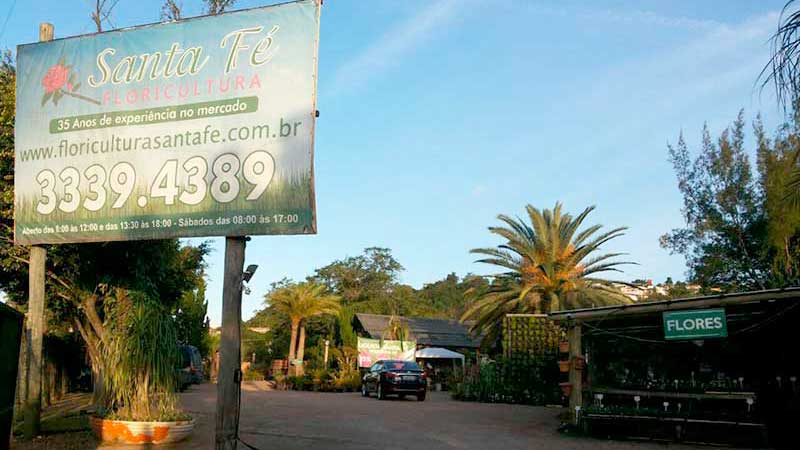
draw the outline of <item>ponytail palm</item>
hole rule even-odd
[[[274,309],[288,318],[291,325],[291,337],[289,353],[289,360],[302,360],[304,356],[305,336],[305,321],[309,318],[327,314],[334,315],[338,313],[340,309],[339,296],[327,294],[327,288],[321,284],[310,282],[304,282],[287,286],[276,291],[269,295],[267,301]],[[302,365],[297,368],[297,375],[302,375]]]
[[[623,235],[626,228],[615,228],[601,233],[602,225],[593,225],[581,229],[584,221],[594,207],[587,208],[576,217],[563,213],[561,204],[557,203],[552,210],[540,210],[530,205],[526,207],[529,222],[502,215],[497,217],[506,226],[490,227],[489,231],[507,241],[495,248],[481,248],[470,251],[486,257],[476,261],[500,267],[505,271],[497,274],[490,288],[480,294],[464,313],[461,320],[474,320],[473,332],[486,333],[489,343],[496,338],[504,315],[512,313],[546,313],[557,310],[625,303],[630,301],[608,280],[596,277],[605,272],[621,272],[618,266],[632,263],[614,260],[620,253],[597,254],[600,247],[609,241]]]

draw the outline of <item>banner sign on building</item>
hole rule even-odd
[[[15,131],[15,242],[21,244],[81,242],[220,235],[307,234],[316,233],[313,158],[320,5],[314,0],[305,0],[273,6],[19,46],[17,58],[17,103]]]
[[[358,337],[357,343],[359,367],[366,368],[380,360],[392,360],[415,361],[416,341],[383,340]]]
[[[691,310],[668,312],[663,312],[663,321],[665,340],[688,340],[727,337],[727,327],[725,310],[721,308],[715,309]]]

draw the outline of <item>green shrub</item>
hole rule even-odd
[[[99,409],[98,415],[117,420],[140,421],[161,421],[182,420],[188,416],[177,407],[176,388],[176,369],[179,359],[176,328],[173,319],[160,303],[140,292],[115,289],[105,299],[109,316],[113,318],[107,331],[109,337],[104,346],[104,365],[103,378],[107,391],[104,407]]]
[[[267,367],[263,364],[256,364],[250,366],[248,370],[243,374],[243,379],[246,381],[260,381],[266,379],[266,369]]]

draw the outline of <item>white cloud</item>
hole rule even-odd
[[[535,4],[530,7],[531,11],[537,14],[573,18],[598,22],[669,27],[704,30],[726,26],[721,22],[708,19],[700,19],[685,17],[666,16],[650,11],[623,11],[607,9],[602,10],[557,8],[539,4]]]
[[[488,187],[484,184],[478,184],[473,187],[472,192],[471,192],[473,197],[480,197],[487,193],[488,191]]]
[[[463,1],[449,0],[438,0],[419,10],[415,15],[393,27],[385,33],[374,43],[341,65],[336,71],[330,88],[331,94],[336,94],[356,90],[368,83],[370,78],[401,62],[403,57],[417,49],[437,33],[450,24],[459,12],[465,10],[469,5]]]

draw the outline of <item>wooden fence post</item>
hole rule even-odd
[[[583,358],[581,344],[581,327],[580,323],[571,324],[568,331],[569,351],[570,361],[569,382],[571,385],[571,392],[569,398],[570,413],[575,415],[575,408],[582,406],[583,397],[582,382],[582,370],[576,367],[579,358]]]

